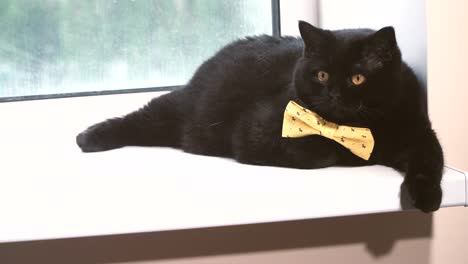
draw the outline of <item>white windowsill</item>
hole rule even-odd
[[[141,106],[152,97],[162,93],[151,93],[62,99],[0,104],[0,213],[0,242],[6,242],[104,235],[256,223],[395,211],[400,210],[399,190],[402,179],[400,174],[389,168],[378,166],[354,168],[330,168],[318,170],[302,170],[242,165],[228,159],[192,155],[168,148],[126,148],[102,153],[84,154],[75,146],[75,135],[88,126],[103,119],[124,114]],[[465,173],[446,168],[442,184],[444,192],[442,207],[467,205]]]

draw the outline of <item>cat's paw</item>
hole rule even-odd
[[[83,152],[97,152],[104,151],[121,147],[122,146],[115,143],[112,143],[112,139],[113,135],[109,131],[109,125],[106,121],[102,123],[98,124],[90,127],[76,136],[76,142],[77,144]]]
[[[97,152],[107,150],[100,144],[100,140],[99,137],[92,128],[88,128],[88,129],[82,132],[76,136],[76,142],[77,144],[83,152]]]
[[[408,207],[403,204],[405,200],[410,203],[414,207],[422,211],[427,213],[435,211],[439,209],[441,204],[442,196],[442,190],[439,184],[435,183],[431,183],[424,180],[412,180],[410,181],[406,181],[401,185],[402,206],[403,208]]]

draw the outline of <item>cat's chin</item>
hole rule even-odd
[[[318,109],[315,112],[320,115],[320,116],[326,120],[342,125],[364,125],[364,122],[360,121],[357,115],[357,113],[353,113],[346,109],[336,106],[334,107],[322,108]]]
[[[324,112],[326,113],[317,113],[326,120],[336,123],[341,124],[347,123],[351,121],[352,121],[352,119],[342,114],[333,112],[334,113],[330,113]]]

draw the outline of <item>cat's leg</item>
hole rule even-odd
[[[103,151],[118,148],[125,146],[170,146],[177,147],[180,143],[180,133],[184,120],[182,106],[178,105],[180,93],[174,92],[154,99],[142,108],[123,117],[110,119],[94,125],[85,130],[76,137],[76,142],[83,152],[92,152]]]
[[[387,165],[392,167],[405,173],[404,183],[402,185],[402,206],[405,206],[405,194],[408,193],[410,201],[414,206],[424,212],[431,212],[439,209],[442,197],[441,182],[444,164],[442,149],[433,130],[429,128],[416,133],[408,148],[400,154],[387,157]]]
[[[430,212],[439,209],[441,203],[442,193],[440,184],[442,177],[444,163],[442,149],[433,130],[429,128],[426,132],[421,132],[419,139],[413,144],[415,144],[409,156],[409,161],[405,181],[408,191],[414,202],[415,207],[420,209],[425,212]]]

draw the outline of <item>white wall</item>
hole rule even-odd
[[[281,26],[281,31],[282,35],[298,36],[300,35],[298,27],[298,20],[303,20],[308,22],[314,25],[318,26],[319,22],[319,18],[318,14],[319,10],[318,0],[280,0]]]
[[[434,127],[444,148],[445,157],[449,164],[464,170],[468,171],[468,141],[466,140],[468,128],[468,110],[467,106],[468,94],[467,78],[468,74],[468,20],[466,14],[468,7],[468,0],[453,0],[445,1],[429,0],[428,5],[428,65],[429,81],[428,90],[429,112]],[[468,249],[468,243],[465,248]]]

